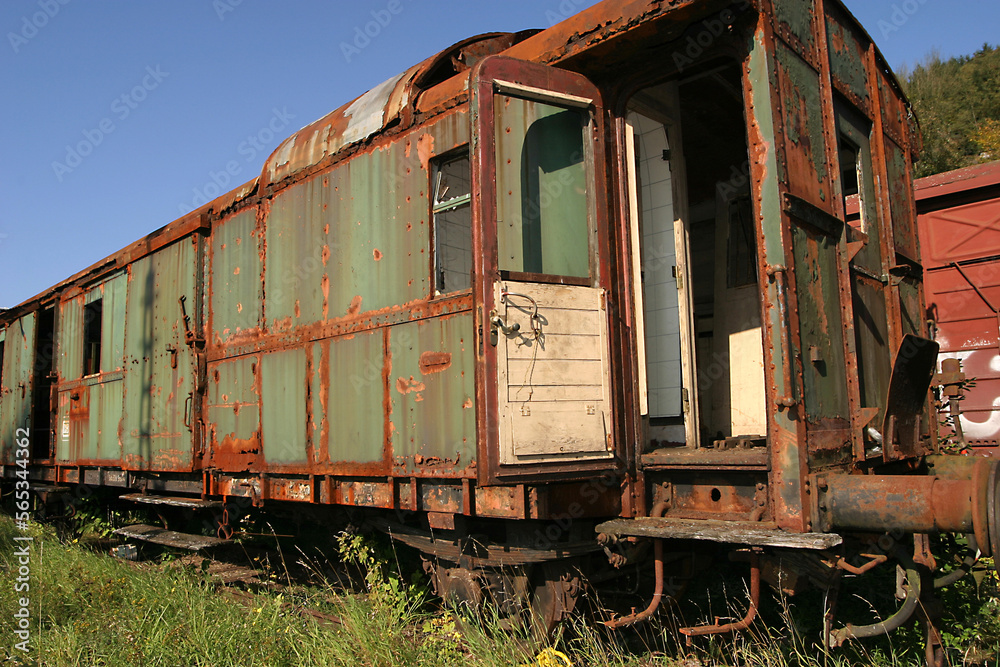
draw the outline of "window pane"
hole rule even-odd
[[[498,243],[500,270],[589,278],[590,257],[585,157],[583,140],[589,117],[583,110],[569,109],[504,95],[496,95],[494,99],[496,120]]]
[[[101,371],[100,363],[101,353],[102,323],[102,300],[98,299],[84,306],[84,349],[83,360],[84,366],[83,375],[92,375]]]
[[[469,289],[472,285],[472,263],[470,184],[470,162],[467,154],[435,164],[433,173],[435,253],[435,289],[437,294]]]

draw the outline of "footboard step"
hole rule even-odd
[[[774,528],[765,528],[746,523],[706,520],[698,521],[649,517],[615,519],[600,524],[595,528],[596,532],[612,535],[672,539],[693,539],[740,545],[814,549],[820,550],[835,547],[843,542],[841,535],[829,533],[793,533]]]
[[[223,504],[221,501],[209,500],[204,500],[192,497],[176,497],[136,494],[126,494],[119,497],[121,499],[139,503],[179,507],[197,509],[223,509]]]
[[[176,532],[149,525],[138,524],[119,528],[113,532],[117,535],[170,547],[197,551],[226,544],[230,541],[215,537],[203,536]]]

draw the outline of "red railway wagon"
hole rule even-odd
[[[962,373],[974,384],[966,390],[960,404],[960,434],[977,453],[1000,456],[1000,295],[1000,161],[996,161],[915,180],[915,195],[928,310],[927,315],[934,337],[941,346],[939,360],[960,359]]]
[[[996,460],[940,455],[928,398],[938,345],[928,337],[910,174],[919,139],[908,101],[871,39],[839,0],[606,0],[546,30],[476,36],[430,57],[288,137],[266,161],[260,176],[0,315],[0,476],[25,514],[31,491],[43,502],[90,488],[134,502],[214,511],[222,539],[230,535],[231,510],[251,505],[280,516],[370,523],[423,552],[434,587],[444,599],[474,605],[491,598],[513,614],[530,611],[544,630],[571,612],[584,587],[580,574],[617,592],[628,574],[641,569],[648,607],[606,622],[615,628],[652,618],[664,593],[714,556],[749,562],[751,600],[743,620],[681,628],[689,637],[738,631],[754,621],[763,581],[793,592],[814,584],[834,593],[842,579],[894,561],[906,570],[906,599],[886,623],[835,626],[827,609],[826,640],[831,646],[921,620],[933,665],[944,661],[934,616],[934,568],[928,533],[974,534],[970,555],[1000,553],[1000,466]],[[139,526],[132,535],[167,540],[161,528]],[[857,224],[844,224],[852,200],[860,212]]]

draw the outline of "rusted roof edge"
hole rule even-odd
[[[966,167],[914,180],[915,194],[917,201],[929,199],[986,187],[1000,185],[1000,160]]]

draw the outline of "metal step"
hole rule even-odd
[[[71,491],[71,487],[42,484],[31,484],[29,488],[33,491],[39,493],[65,493]]]
[[[127,494],[120,496],[121,499],[139,503],[198,509],[222,509],[224,505],[222,501],[206,500],[190,497],[176,497],[160,496],[140,494]]]
[[[595,528],[596,532],[614,535],[671,539],[688,539],[705,540],[723,543],[743,545],[814,549],[827,549],[839,545],[843,540],[840,535],[829,533],[793,533],[774,528],[764,528],[751,523],[710,520],[703,521],[647,517],[632,519],[615,519],[600,524]]]
[[[139,524],[120,528],[113,533],[129,538],[171,547],[197,551],[230,543],[230,541],[219,538],[175,532],[148,525]]]

